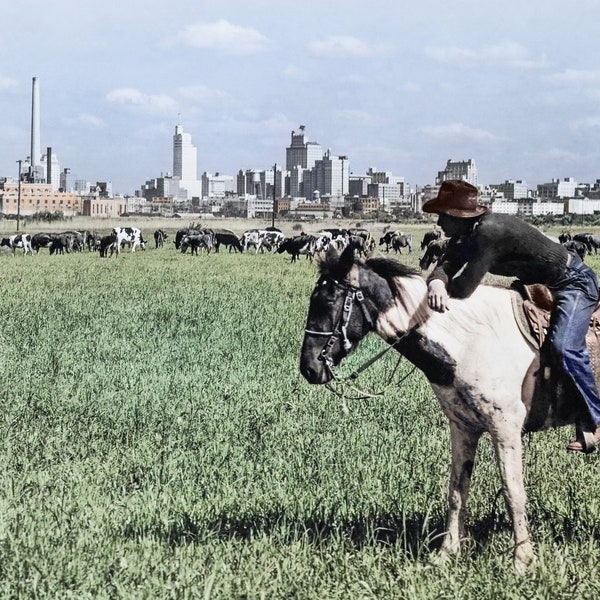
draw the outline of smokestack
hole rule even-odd
[[[32,172],[38,166],[40,158],[40,121],[39,98],[39,91],[37,81],[37,77],[33,77],[32,84],[32,105],[31,128],[31,150],[30,157]]]
[[[51,147],[47,147],[46,162],[46,183],[51,184],[53,183],[52,178],[52,149]]]

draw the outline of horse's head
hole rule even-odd
[[[341,254],[332,248],[319,260],[320,276],[312,293],[301,354],[300,369],[302,374],[310,383],[321,384],[327,383],[334,378],[333,370],[343,358],[352,352],[367,333],[375,329],[378,317],[393,301],[395,286],[390,283],[390,277],[415,275],[416,271],[394,260],[381,258],[372,258],[366,261],[356,260],[350,245]]]

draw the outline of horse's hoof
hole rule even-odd
[[[442,568],[443,567],[447,567],[456,555],[456,554],[442,548],[439,550],[430,554],[428,562],[433,566]]]
[[[534,566],[536,559],[531,543],[526,545],[523,545],[515,549],[514,558],[514,568],[518,575],[525,575]]]

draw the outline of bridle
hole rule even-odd
[[[347,355],[352,346],[347,334],[347,329],[353,310],[356,301],[361,309],[364,317],[370,328],[373,329],[373,322],[368,310],[364,304],[365,298],[361,289],[345,282],[339,282],[335,279],[333,283],[336,288],[341,289],[346,292],[342,310],[334,328],[330,331],[319,331],[306,328],[305,333],[309,335],[318,336],[328,336],[329,338],[320,353],[319,359],[324,362],[331,375],[333,376],[334,363],[331,355],[333,348],[338,340],[342,338],[342,346]]]
[[[373,320],[365,304],[365,297],[361,289],[346,282],[333,281],[334,286],[346,292],[341,313],[332,331],[321,331],[305,328],[305,334],[315,336],[329,336],[327,341],[319,354],[319,358],[324,364],[332,379],[342,383],[355,380],[359,374],[372,365],[398,344],[408,333],[407,331],[391,343],[383,350],[365,362],[350,375],[342,379],[336,378],[334,361],[332,355],[332,351],[337,341],[341,338],[342,342],[342,347],[347,355],[352,346],[347,334],[347,330],[355,303],[359,306],[362,311],[363,317],[371,330],[375,329]],[[369,393],[353,388],[362,395],[353,398],[364,398],[382,395],[384,392],[374,393]],[[346,394],[335,389],[329,382],[326,387],[335,394],[343,398],[348,398]],[[401,354],[397,364],[390,378],[390,382],[401,359]],[[402,381],[415,370],[414,369],[402,379]]]

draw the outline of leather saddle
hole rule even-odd
[[[542,349],[548,332],[553,304],[552,292],[545,286],[541,284],[526,285],[517,280],[512,284],[512,288],[520,293],[513,295],[513,311],[519,328],[526,339],[535,347]],[[592,316],[586,338],[586,343],[590,357],[593,372],[597,388],[600,389],[600,299]]]

